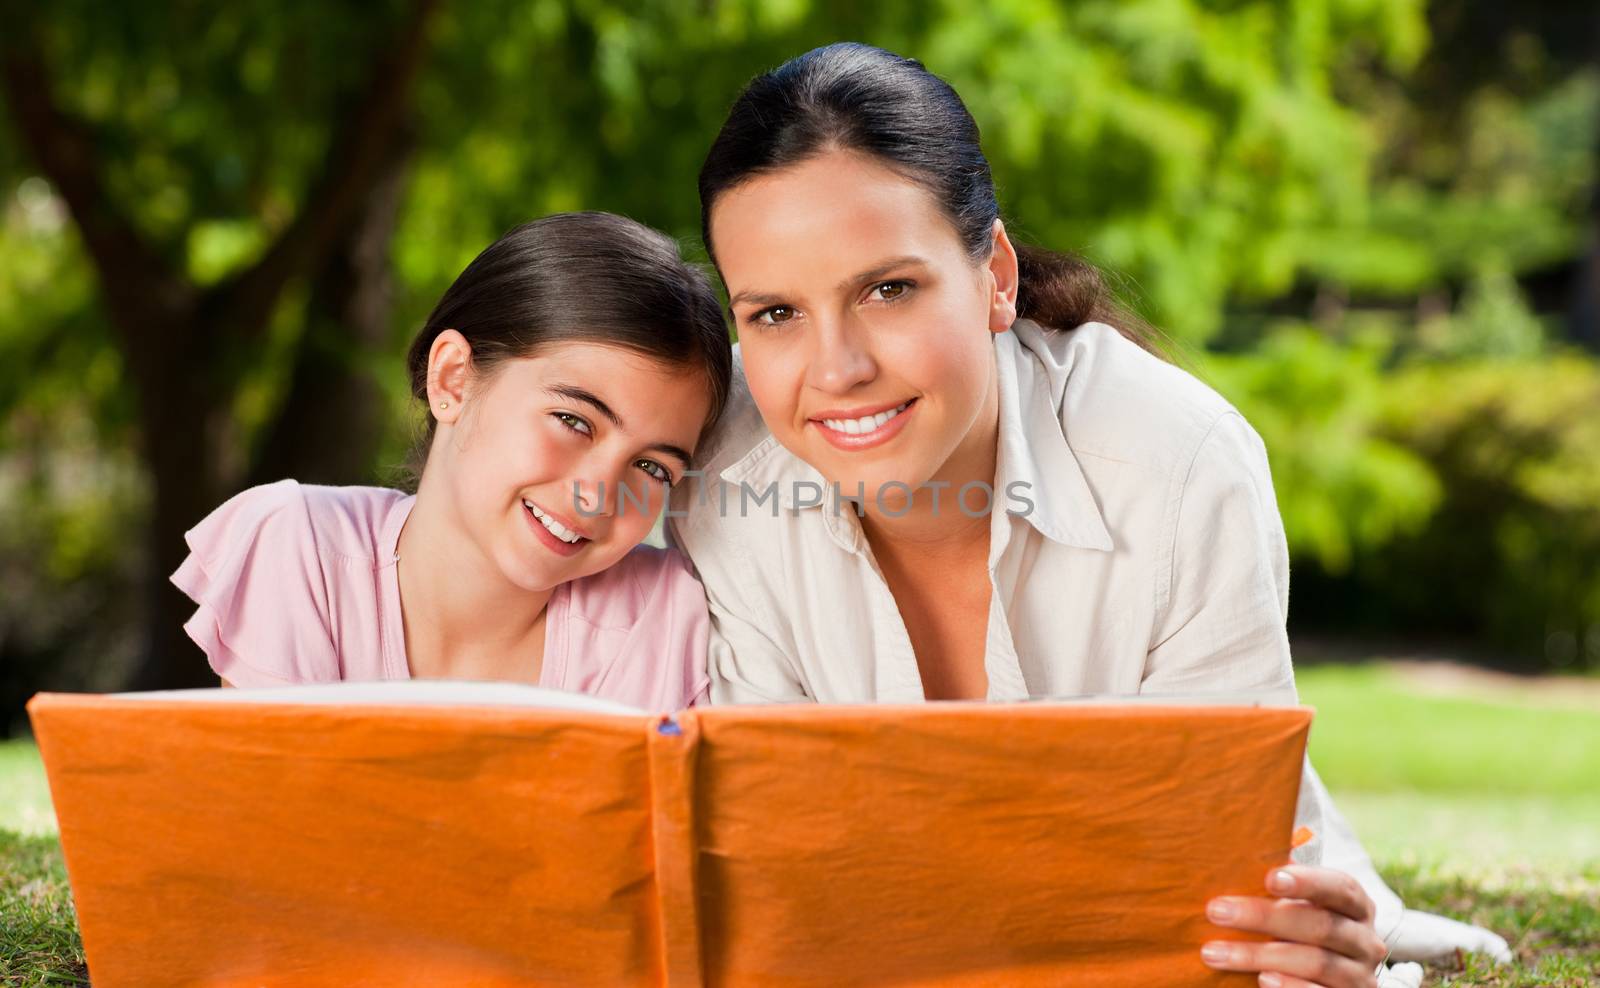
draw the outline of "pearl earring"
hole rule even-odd
[[[446,409],[450,406],[448,401],[442,401],[438,403],[440,409]]]

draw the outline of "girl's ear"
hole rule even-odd
[[[428,365],[427,388],[431,414],[440,423],[454,424],[461,415],[468,379],[471,373],[471,345],[462,334],[452,328],[440,332],[430,347]]]
[[[1017,317],[1017,302],[1020,278],[1018,257],[1001,220],[997,218],[993,224],[991,255],[986,265],[993,284],[989,310],[989,330],[997,335],[1008,330]]]

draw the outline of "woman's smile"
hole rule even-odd
[[[879,446],[890,441],[904,429],[917,405],[917,399],[913,398],[888,406],[879,405],[850,410],[826,409],[811,416],[808,420],[829,443],[844,451],[857,451]]]

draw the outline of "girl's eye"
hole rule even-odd
[[[670,471],[660,464],[648,459],[641,459],[634,464],[658,482],[670,485],[673,481]]]
[[[790,321],[794,316],[794,310],[787,306],[774,306],[754,314],[752,321],[765,325],[778,325]]]
[[[578,415],[567,412],[555,412],[554,416],[573,431],[586,436],[592,434],[592,428],[588,422]]]
[[[911,289],[911,283],[904,280],[883,282],[876,285],[870,290],[869,295],[873,296],[882,301],[890,302],[895,301],[904,296]]]

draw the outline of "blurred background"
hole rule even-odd
[[[1293,558],[1292,626],[1305,696],[1323,708],[1313,748],[1330,782],[1387,861],[1498,856],[1588,875],[1600,865],[1600,272],[1600,9],[1593,3],[1432,0],[833,2],[802,0],[540,0],[116,4],[58,0],[7,12],[0,80],[0,736],[25,732],[22,704],[34,691],[209,685],[209,670],[179,629],[190,608],[164,580],[184,555],[183,532],[237,489],[284,477],[323,483],[390,483],[421,421],[408,399],[401,353],[433,302],[473,255],[510,226],[553,210],[615,210],[674,233],[699,257],[695,171],[730,102],[748,77],[818,44],[855,38],[917,57],[954,84],[980,122],[1009,223],[1024,239],[1082,253],[1113,272],[1127,300],[1173,338],[1175,355],[1235,402],[1266,439]],[[1,827],[50,829],[30,748],[11,744],[13,807]]]

